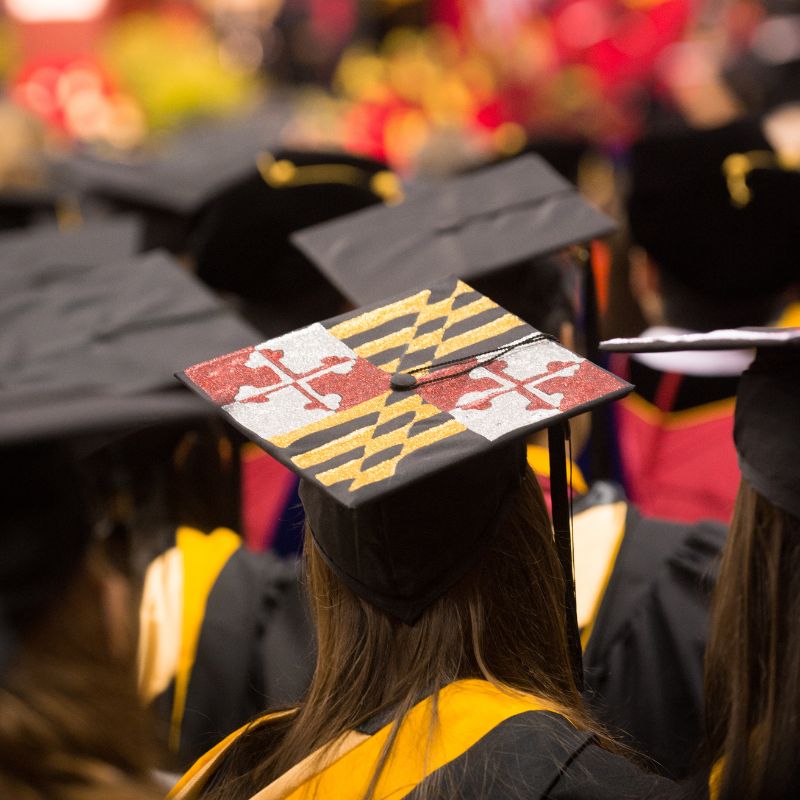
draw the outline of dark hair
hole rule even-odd
[[[706,658],[706,715],[709,769],[716,765],[715,776],[720,800],[746,797],[750,800],[773,800],[800,796],[800,634],[796,628],[800,613],[800,520],[775,506],[742,480],[713,602],[710,635]]]
[[[393,722],[395,735],[405,715],[420,700],[458,679],[479,678],[544,698],[562,711],[579,727],[595,730],[585,714],[570,668],[563,610],[563,582],[541,489],[529,470],[506,522],[489,541],[476,567],[427,609],[413,626],[402,624],[352,592],[329,568],[306,531],[306,550],[308,582],[319,642],[316,671],[307,695],[295,716],[281,729],[264,725],[243,736],[230,752],[207,798],[231,800],[248,797],[314,752],[377,715],[385,715],[386,723]],[[394,740],[391,735],[366,797],[370,795]],[[426,796],[439,796],[434,783],[426,784]]]

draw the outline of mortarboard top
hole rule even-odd
[[[660,352],[686,350],[712,350],[756,348],[755,359],[740,378],[735,412],[734,435],[742,475],[757,491],[781,509],[800,519],[800,465],[797,448],[800,437],[800,328],[741,328],[711,332],[636,339],[614,339],[601,343],[601,350],[636,352]]]
[[[274,152],[262,151],[249,172],[234,184],[214,197],[205,207],[191,239],[191,251],[199,277],[216,289],[233,293],[251,302],[267,305],[268,317],[281,317],[280,333],[337,313],[344,307],[344,300],[289,238],[292,232],[397,197],[401,191],[398,177],[381,162],[344,153],[281,150]]]
[[[659,267],[689,287],[720,297],[744,298],[777,292],[797,281],[800,246],[800,172],[783,168],[756,121],[743,120],[712,130],[683,129],[652,133],[634,145],[630,157],[631,188],[627,206],[633,240],[647,250]]]
[[[616,227],[612,220],[585,202],[573,187],[538,156],[528,155],[443,182],[413,195],[407,201],[391,207],[370,209],[295,234],[291,239],[344,294],[356,303],[364,303],[454,274],[466,280],[486,275],[526,259],[531,259],[611,232]]]
[[[501,521],[526,467],[525,436],[628,393],[632,386],[564,348],[454,277],[444,281],[189,368],[179,377],[223,410],[229,420],[302,478],[301,495],[316,544],[337,574],[351,589],[397,618],[412,625],[426,607],[458,580],[478,558],[481,544]],[[571,587],[572,571],[568,560],[564,569]]]
[[[0,267],[0,445],[105,432],[205,416],[205,408],[192,393],[174,389],[173,370],[257,340],[257,335],[166,254],[156,252],[145,255],[129,256],[74,269],[60,269],[52,262],[34,263],[25,271]]]

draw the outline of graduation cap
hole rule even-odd
[[[464,175],[414,194],[407,201],[392,207],[370,209],[296,233],[292,239],[349,299],[357,303],[366,303],[453,274],[466,280],[484,277],[521,261],[552,253],[572,244],[585,242],[613,231],[616,227],[612,220],[585,202],[573,187],[538,156],[528,155]]]
[[[216,289],[232,293],[268,309],[269,333],[280,332],[338,313],[344,305],[342,297],[290,241],[290,234],[300,229],[400,196],[400,185],[397,176],[380,162],[343,153],[281,150],[260,153],[250,172],[207,204],[192,236],[191,251],[199,277]]]
[[[42,251],[46,258],[32,259],[24,269],[7,268],[0,253],[0,440],[2,444],[139,426],[152,422],[205,415],[206,409],[190,392],[174,390],[173,370],[256,340],[258,335],[163,252],[119,258],[103,264],[57,263],[50,246],[59,241],[58,236]],[[64,250],[79,250],[93,238],[64,236]],[[110,246],[125,249],[130,239],[113,240]]]
[[[751,486],[776,506],[800,519],[800,472],[796,446],[800,438],[800,328],[739,328],[728,330],[718,330],[703,334],[670,335],[635,339],[614,339],[601,343],[601,350],[635,352],[661,352],[687,350],[713,350],[756,348],[754,360],[742,375],[738,386],[734,425],[734,437],[741,473]]]
[[[176,253],[183,252],[196,215],[211,198],[253,169],[258,151],[273,144],[287,118],[288,111],[279,104],[267,107],[249,116],[204,123],[189,128],[165,143],[158,152],[116,159],[102,158],[87,152],[78,153],[64,160],[53,163],[51,168],[56,184],[81,196],[116,211],[138,213],[145,221],[144,249],[164,247]]]
[[[631,188],[628,203],[628,213],[633,239],[649,253],[659,267],[688,287],[715,297],[746,298],[768,295],[786,288],[798,280],[798,254],[800,250],[800,172],[785,170],[756,122],[742,120],[714,130],[674,130],[650,135],[633,146],[630,157]]]
[[[550,428],[554,483],[554,524],[567,586],[566,608],[577,666],[580,656],[574,600],[563,424],[567,418],[627,393],[633,387],[561,346],[459,280],[451,277],[429,288],[419,289],[195,366],[179,375],[185,382],[223,410],[227,418],[272,455],[301,476],[301,496],[316,544],[335,572],[353,591],[409,625],[472,566],[483,542],[501,521],[525,470],[525,437],[536,430]]]

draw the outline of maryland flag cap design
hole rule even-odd
[[[219,406],[244,433],[301,476],[323,488],[345,507],[353,508],[409,485],[450,465],[627,393],[630,385],[554,342],[461,281],[452,277],[436,285],[296,331],[189,368],[179,377]]]

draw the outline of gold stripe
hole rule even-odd
[[[365,470],[361,469],[365,456],[315,476],[324,485],[328,486],[349,479],[353,480],[348,491],[354,491],[358,489],[393,476],[399,462],[409,454],[466,430],[465,426],[453,419],[405,440],[401,452],[395,456]],[[400,442],[406,436],[408,428],[398,430],[400,435],[392,438],[392,442],[387,447]],[[409,427],[416,421],[417,417],[409,423]],[[438,409],[433,410],[438,414]]]
[[[207,535],[186,525],[177,529],[177,546],[183,557],[183,614],[180,651],[176,675],[169,738],[169,748],[175,753],[179,749],[183,716],[190,681],[208,598],[219,575],[227,562],[241,544],[241,538],[228,528],[219,528]]]
[[[382,325],[399,317],[414,313],[420,314],[428,304],[427,302],[431,291],[426,289],[416,294],[393,303],[364,313],[330,328],[329,332],[338,338],[344,340]],[[446,304],[463,294],[475,290],[458,280],[451,296],[431,305],[431,307],[445,308]]]
[[[501,317],[484,325],[466,332],[443,342],[437,350],[434,360],[448,355],[466,347],[495,337],[524,324],[517,316],[506,314]]]
[[[732,153],[723,160],[722,169],[725,176],[729,195],[733,204],[740,209],[746,207],[752,199],[752,192],[747,183],[747,178],[750,172],[757,169],[766,169],[775,168],[785,171],[797,171],[800,167],[800,158],[770,151],[752,151],[745,153]]]
[[[495,307],[496,303],[485,297],[480,297],[476,301],[453,311],[449,310],[453,298],[430,305],[422,310],[414,324],[380,338],[365,343],[354,348],[354,352],[365,358],[410,342],[407,353],[415,352],[441,342],[443,335],[452,325]],[[446,324],[441,328],[430,332],[419,337],[415,336],[416,331],[424,324],[442,315],[446,315]]]
[[[399,432],[403,434],[404,428],[373,438],[373,433],[380,425],[408,412],[415,412],[415,418],[425,418],[440,413],[438,408],[427,404],[417,395],[412,395],[403,400],[382,408],[377,422],[355,430],[333,441],[295,457],[293,461],[297,466],[304,469],[329,460],[362,445],[366,447],[364,458],[397,443],[392,437]],[[382,397],[388,398],[388,394]]]
[[[354,165],[332,163],[300,166],[287,159],[276,160],[270,152],[261,152],[256,159],[256,165],[263,180],[272,188],[282,188],[313,185],[336,184],[359,186],[366,184],[372,193],[387,202],[396,203],[403,199],[402,185],[397,175],[389,170],[382,170],[375,173]]]
[[[344,424],[359,417],[382,410],[390,393],[387,392],[353,407],[289,432],[271,437],[269,441],[279,448],[287,448],[296,441],[308,435],[319,432],[340,424]]]

